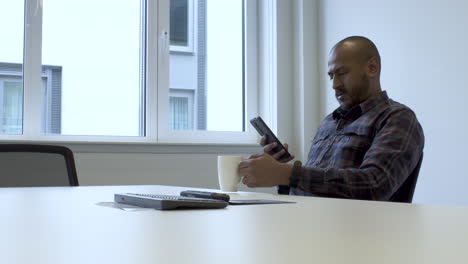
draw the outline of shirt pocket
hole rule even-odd
[[[333,156],[341,158],[335,159],[335,166],[339,168],[356,168],[360,167],[363,161],[365,155],[369,149],[372,143],[372,139],[371,135],[367,131],[360,129],[347,129],[339,134],[336,144],[335,152]]]
[[[326,134],[318,136],[312,141],[312,145],[308,155],[308,159],[307,164],[311,165],[312,164],[317,161],[318,157],[324,156],[321,154],[326,151],[329,144],[330,135]]]

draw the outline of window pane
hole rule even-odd
[[[144,123],[144,106],[142,98],[143,90],[141,63],[144,52],[140,53],[140,44],[142,34],[140,1],[112,0],[83,0],[78,2],[69,0],[45,0],[43,15],[43,52],[42,56],[43,66],[42,70],[43,86],[43,132],[50,134],[131,136],[145,135],[141,128]]]
[[[2,113],[2,123],[3,133],[10,134],[21,134],[22,132],[23,101],[23,91],[22,82],[19,77],[17,81],[13,80],[7,81],[6,79],[3,83],[3,92],[2,96],[3,98],[2,102],[3,106]]]
[[[186,0],[191,1],[188,5],[188,13],[197,19],[193,25],[188,27],[187,37],[193,36],[196,49],[192,52],[186,52],[170,53],[170,87],[169,96],[171,119],[171,128],[177,130],[243,131],[244,92],[243,81],[244,76],[243,71],[243,0]],[[179,88],[193,92],[194,104],[188,104],[189,109],[183,113],[173,114],[172,110],[177,102],[171,99]],[[179,13],[173,13],[171,8],[171,29],[179,33],[185,30],[177,27],[184,27],[183,23],[174,22],[174,17],[178,17]],[[193,119],[193,123],[188,122],[188,127],[172,125],[183,121]],[[171,0],[171,5],[181,1]],[[188,23],[193,23],[190,19]]]
[[[170,104],[171,110],[170,108],[171,119],[170,117],[171,123],[171,129],[176,130],[185,130],[189,128],[188,115],[188,100],[187,98],[179,97],[170,97]]]
[[[170,0],[170,45],[184,46],[188,45],[188,0]]]
[[[22,134],[23,112],[23,71],[22,67],[23,57],[24,5],[24,1],[0,1],[0,35],[2,40],[0,43],[0,128],[0,134]]]

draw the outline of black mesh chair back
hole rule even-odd
[[[418,177],[422,162],[423,158],[423,157],[422,153],[418,163],[412,172],[400,187],[392,196],[389,201],[396,202],[411,203],[413,198],[414,193]]]
[[[73,153],[69,148],[62,146],[43,145],[31,144],[0,144],[0,187],[35,187],[58,186],[79,186]]]

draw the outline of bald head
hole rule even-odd
[[[332,48],[330,52],[331,54],[336,53],[339,51],[354,61],[361,63],[366,63],[370,58],[375,58],[379,66],[379,71],[380,73],[381,63],[380,55],[377,48],[373,42],[366,37],[358,36],[352,36],[344,39],[340,41]]]
[[[344,108],[349,108],[361,103],[380,92],[381,91],[380,82],[380,55],[374,43],[365,37],[353,36],[344,39],[339,42],[331,49],[328,64],[328,74],[332,83],[332,87],[335,91],[335,95],[340,104]]]

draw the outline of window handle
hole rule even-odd
[[[170,53],[169,41],[170,39],[169,35],[168,30],[167,30],[163,28],[160,32],[159,43],[159,53],[160,63],[162,63],[162,65],[169,65],[170,56],[169,52]]]
[[[169,42],[170,38],[169,37],[169,33],[166,29],[162,29],[160,35],[160,40],[161,46],[160,44],[162,54],[169,54]]]

